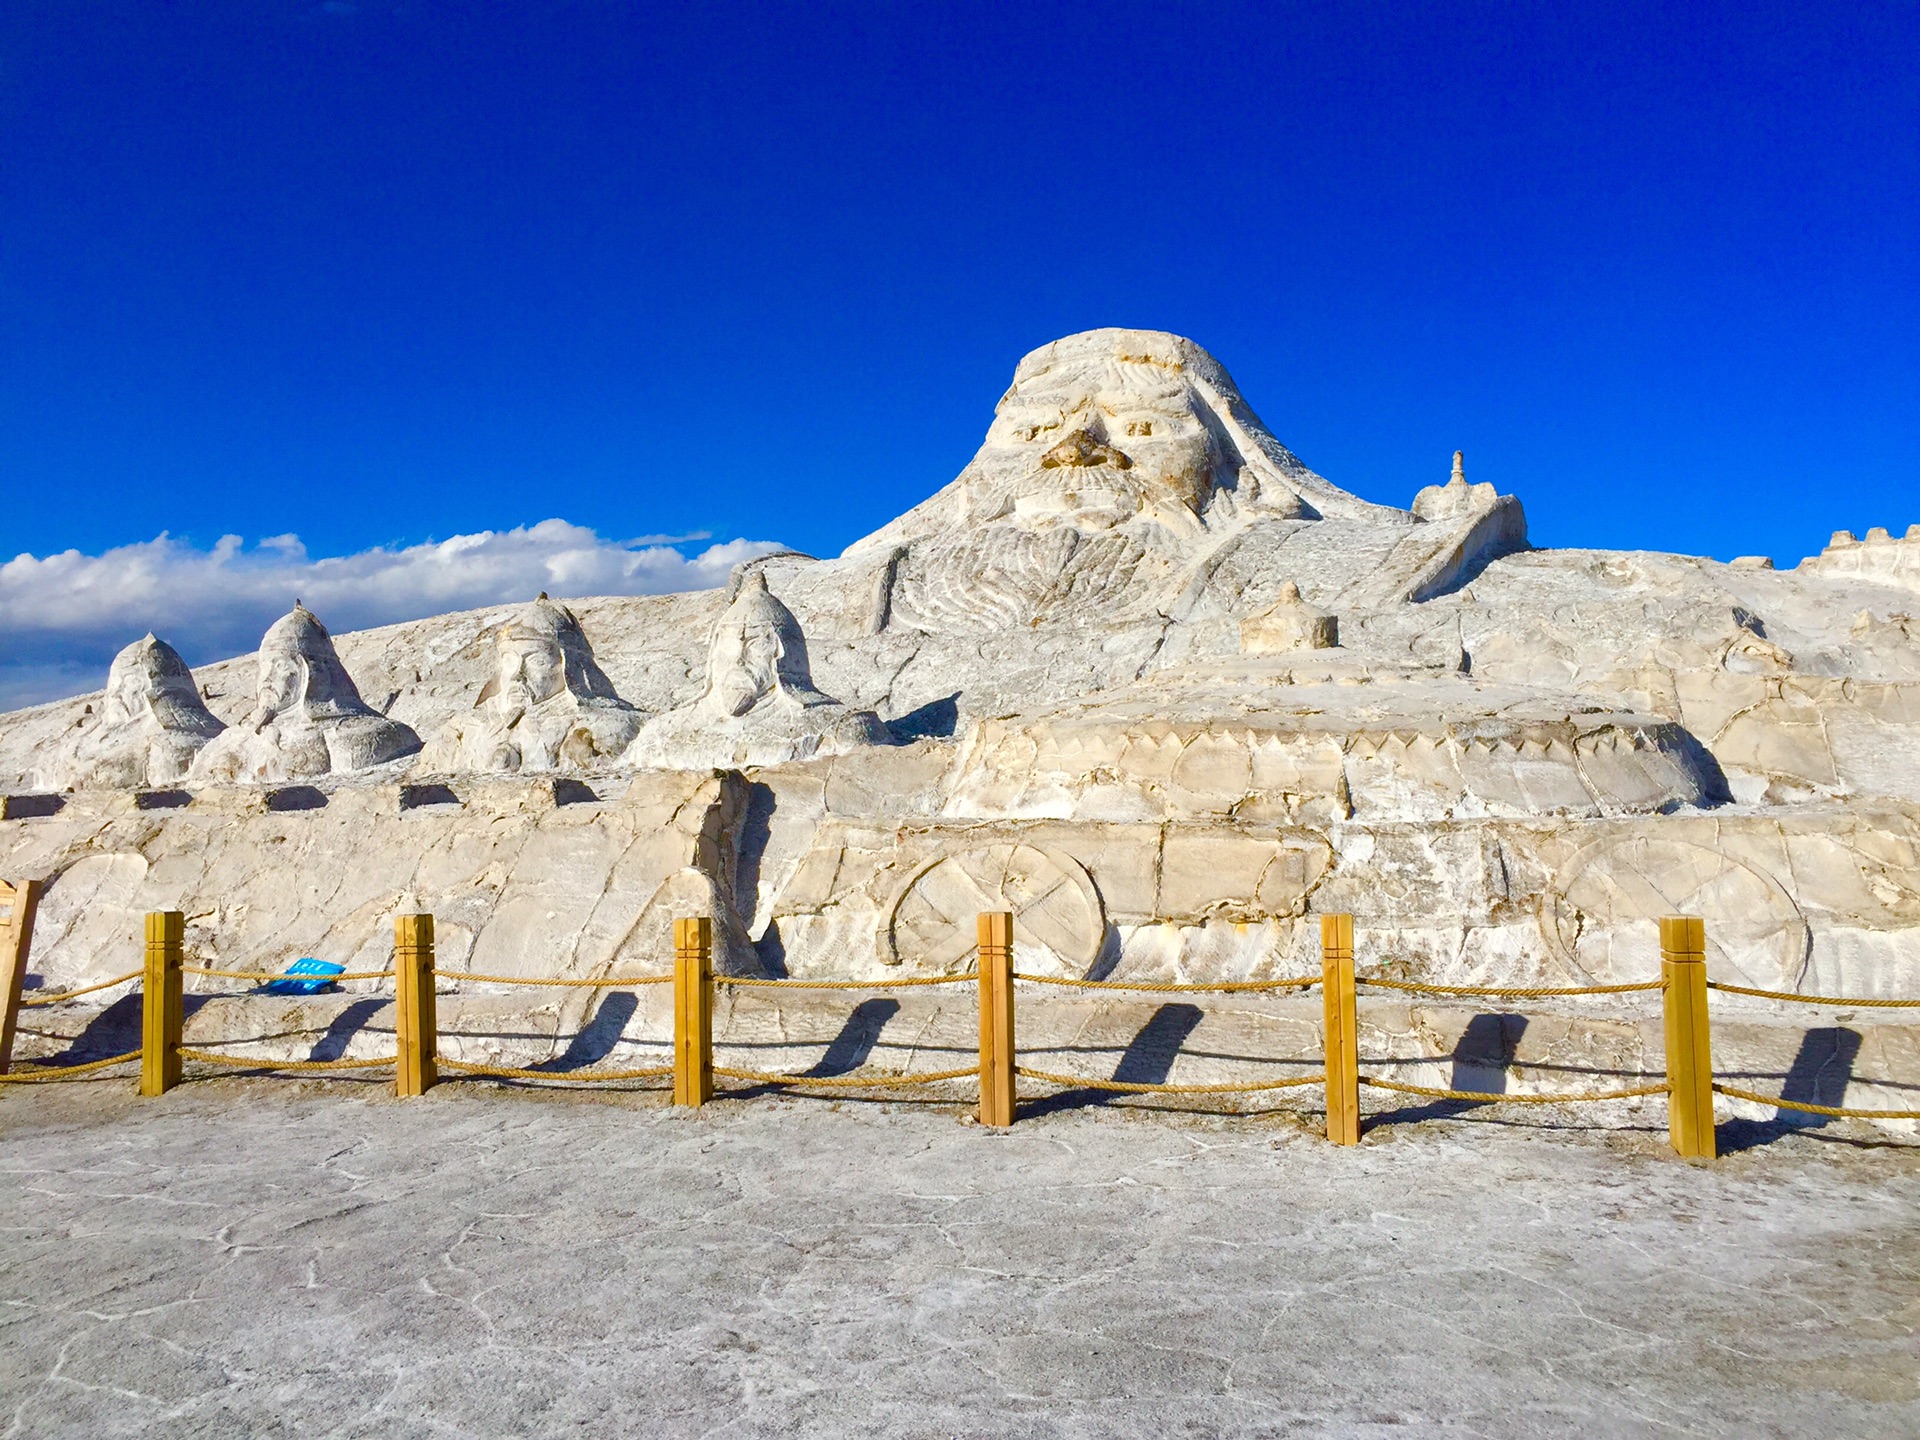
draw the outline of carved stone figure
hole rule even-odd
[[[543,594],[495,633],[496,671],[483,688],[471,713],[451,719],[424,753],[420,768],[427,771],[530,772],[582,767],[621,754],[639,729],[643,716],[619,697],[598,664],[577,616]]]
[[[365,703],[338,657],[326,628],[299,602],[265,633],[257,658],[256,704],[253,712],[201,751],[192,769],[194,779],[246,783],[275,783],[367,768],[414,754],[422,745],[412,728],[382,716]]]
[[[196,754],[226,728],[204,705],[187,664],[173,648],[150,633],[115,656],[99,713],[83,723],[58,756],[36,774],[41,788],[65,790],[147,788],[172,784],[185,776]]]
[[[1243,621],[1240,627],[1243,653],[1256,655],[1335,647],[1338,643],[1337,618],[1304,602],[1297,584],[1289,579],[1283,586],[1277,601],[1266,610]]]
[[[813,687],[804,636],[794,614],[768,589],[764,574],[756,569],[745,578],[739,593],[716,624],[709,643],[706,691],[699,700],[646,723],[623,758],[638,765],[686,768],[761,766],[843,752],[854,747],[887,742],[887,730],[871,712],[851,709]]]
[[[1520,503],[1454,468],[1431,487],[1380,475],[1412,508],[1373,506],[1317,477],[1269,435],[1213,357],[1177,335],[1103,329],[1045,345],[1020,361],[977,454],[947,486],[842,555],[824,560],[738,541],[731,589],[595,600],[591,646],[560,605],[504,606],[483,634],[471,610],[352,637],[357,676],[436,744],[419,765],[476,782],[401,786],[400,760],[281,794],[79,794],[19,794],[74,761],[145,753],[150,786],[183,740],[160,697],[136,724],[141,686],[217,729],[158,650],[101,694],[0,715],[0,873],[57,875],[39,915],[48,978],[64,983],[119,975],[139,913],[189,907],[202,951],[261,965],[312,953],[379,968],[396,911],[432,911],[448,966],[530,977],[662,974],[678,917],[710,916],[718,970],[827,979],[966,972],[981,910],[1014,912],[1021,971],[1059,977],[1212,982],[1313,974],[1323,914],[1353,913],[1371,967],[1442,985],[1562,986],[1656,978],[1659,917],[1702,915],[1712,973],[1736,984],[1870,998],[1920,995],[1920,534],[1877,514],[1804,563],[1528,546]],[[256,713],[202,748],[195,779],[275,779],[363,765],[412,749],[412,735],[362,706],[312,617],[296,611],[264,648]],[[1604,1053],[1640,1070],[1646,1016],[1621,1000],[1604,1033],[1541,1022],[1526,1032],[1590,1069]],[[565,1021],[446,1039],[467,1059],[533,1062],[578,1025]],[[1782,1010],[1778,1034],[1727,1067],[1778,1076],[1792,1061],[1806,1021]],[[1439,1058],[1455,1041],[1426,1023],[1381,1034],[1380,1056]],[[250,655],[195,673],[238,711],[254,706]],[[1728,1010],[1714,1044],[1745,1046],[1774,1006]],[[1910,1095],[1864,1099],[1872,1026],[1846,1101],[1911,1109]],[[590,763],[591,784],[552,772]]]
[[[1021,363],[983,444],[954,484],[848,550],[849,558],[915,541],[893,588],[892,612],[915,627],[1023,628],[1043,619],[1086,615],[1110,624],[1129,604],[1150,608],[1165,603],[1179,573],[1168,554],[1206,545],[1209,527],[1262,517],[1269,521],[1338,516],[1402,527],[1408,514],[1361,501],[1312,472],[1273,437],[1247,406],[1225,369],[1199,346],[1175,336],[1144,331],[1099,330],[1065,338],[1030,354]]]

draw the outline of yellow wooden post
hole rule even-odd
[[[140,1095],[159,1096],[177,1084],[181,1074],[180,1050],[183,1012],[181,967],[185,915],[181,912],[152,912],[145,918],[145,960],[143,982],[143,1035]]]
[[[6,908],[0,916],[0,1006],[4,1007],[0,1014],[0,1074],[6,1073],[9,1068],[26,973],[28,968],[33,925],[42,882],[29,880],[15,886],[0,882],[0,905]]]
[[[714,1091],[712,1052],[712,930],[709,916],[675,919],[675,1055],[673,1100],[676,1105],[698,1107],[712,1099]]]
[[[1016,1110],[1013,963],[1013,915],[1009,912],[981,912],[977,916],[980,1068],[978,1118],[983,1125],[1006,1128],[1014,1122]]]
[[[1324,1054],[1328,1140],[1339,1145],[1356,1145],[1361,1137],[1358,1089],[1353,917],[1349,914],[1322,915],[1323,985],[1325,1028]]]
[[[1669,1109],[1670,1141],[1675,1152],[1684,1157],[1714,1158],[1717,1154],[1713,1107],[1713,1086],[1703,921],[1700,917],[1677,916],[1660,919]]]
[[[419,1097],[437,1083],[437,1007],[435,985],[435,932],[432,914],[420,913],[395,916],[396,1038],[397,1049],[395,1091],[398,1097]]]

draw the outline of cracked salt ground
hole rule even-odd
[[[1914,1435],[1920,1426],[1920,1151],[1804,1131],[1703,1167],[1667,1159],[1659,1129],[1573,1133],[1488,1114],[1374,1132],[1359,1150],[1335,1151],[1294,1121],[1077,1109],[1043,1112],[998,1135],[964,1125],[954,1104],[727,1101],[690,1115],[645,1094],[558,1095],[454,1085],[399,1103],[370,1086],[221,1079],[143,1102],[108,1084],[53,1087],[0,1100],[0,1393],[7,1436],[898,1435]]]

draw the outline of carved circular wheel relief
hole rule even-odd
[[[1541,927],[1550,946],[1599,983],[1634,983],[1659,977],[1658,919],[1663,915],[1692,914],[1705,920],[1709,970],[1713,978],[1770,989],[1795,990],[1801,983],[1808,957],[1809,929],[1795,902],[1771,875],[1705,847],[1687,842],[1639,837],[1589,846],[1570,861],[1548,892]]]
[[[977,940],[976,917],[981,910],[1013,912],[1018,966],[1042,973],[1084,976],[1098,956],[1105,933],[1104,907],[1087,870],[1069,855],[1011,842],[944,857],[916,875],[896,902],[888,929],[891,962],[935,973],[959,973],[971,969]]]

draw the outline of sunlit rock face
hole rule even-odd
[[[764,572],[756,569],[742,581],[740,592],[714,626],[708,648],[705,692],[698,701],[644,725],[624,758],[631,764],[664,768],[705,768],[767,765],[841,753],[857,746],[886,742],[886,730],[871,712],[853,710],[813,687],[805,638],[794,615],[768,588]]]
[[[495,668],[468,715],[453,718],[426,749],[417,768],[425,772],[524,773],[587,768],[620,754],[630,742],[644,717],[619,697],[596,661],[585,632],[572,612],[543,595],[499,628],[494,638]]]
[[[197,753],[226,728],[205,706],[188,666],[173,648],[151,634],[120,651],[111,664],[107,688],[97,714],[85,718],[48,764],[34,775],[38,787],[53,790],[96,789],[139,789],[172,784],[186,775]]]
[[[145,910],[186,908],[198,950],[252,963],[349,951],[383,958],[396,910],[433,910],[446,963],[506,974],[660,973],[676,914],[710,913],[725,968],[826,977],[958,972],[970,965],[975,911],[1012,910],[1023,971],[1156,979],[1247,979],[1315,971],[1320,914],[1353,912],[1363,960],[1442,983],[1563,986],[1654,978],[1661,914],[1703,916],[1711,973],[1739,984],[1865,996],[1920,993],[1920,632],[1913,536],[1875,524],[1798,566],[1641,552],[1529,549],[1523,509],[1447,452],[1365,501],[1316,474],[1268,433],[1219,363],[1193,342],[1159,332],[1100,330],[1055,341],[1021,360],[975,455],[958,476],[914,476],[923,501],[833,559],[783,553],[747,561],[726,591],[482,609],[330,640],[304,611],[279,624],[260,653],[197,671],[208,710],[232,729],[208,741],[173,810],[115,793],[134,771],[75,764],[82,746],[135,730],[103,695],[0,717],[0,786],[57,770],[68,796],[0,821],[0,874],[52,877],[41,913],[50,975],[110,976]],[[261,782],[326,774],[289,803]],[[436,739],[410,767],[413,731]]]
[[[366,704],[341,662],[325,626],[298,603],[293,610],[267,630],[258,653],[255,707],[198,755],[191,772],[197,781],[236,783],[278,783],[370,768],[411,755],[422,747],[413,729],[379,714]]]
[[[1214,532],[1260,517],[1295,520],[1334,516],[1403,527],[1412,516],[1361,501],[1316,475],[1274,439],[1246,404],[1225,368],[1193,342],[1160,332],[1097,330],[1063,339],[1027,355],[999,404],[985,442],[953,485],[848,551],[852,557],[915,541],[911,565],[894,592],[892,613],[908,624],[1028,625],[1040,616],[1091,615],[1148,600],[1179,576],[1182,560]]]

